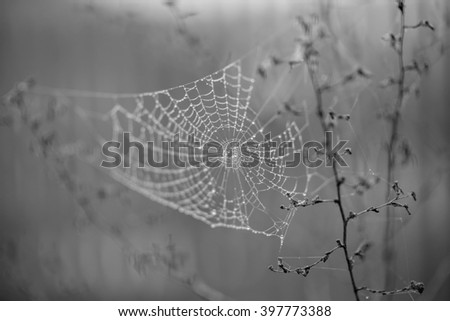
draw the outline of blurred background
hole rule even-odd
[[[289,229],[289,235],[281,250],[279,239],[231,229],[215,228],[156,203],[123,187],[95,168],[71,161],[67,170],[61,167],[58,159],[48,159],[43,151],[36,153],[32,135],[17,117],[8,118],[3,105],[0,138],[0,299],[5,300],[170,300],[221,299],[250,300],[345,300],[353,298],[344,260],[337,254],[306,277],[273,273],[266,268],[280,255],[304,258],[291,264],[304,265],[310,262],[306,257],[320,256],[333,247],[341,232],[339,216],[332,207],[314,207],[298,211]],[[189,82],[215,71],[260,45],[273,34],[291,24],[295,16],[316,13],[325,24],[335,40],[331,50],[323,54],[325,73],[342,74],[361,64],[371,71],[374,83],[337,94],[337,112],[352,112],[352,124],[340,133],[356,151],[350,166],[364,177],[372,171],[381,178],[386,177],[386,144],[389,126],[378,116],[395,100],[395,91],[380,88],[377,84],[397,71],[396,55],[381,40],[382,36],[398,28],[398,12],[394,0],[282,1],[194,0],[164,1],[2,0],[0,4],[0,93],[5,94],[17,83],[31,76],[40,84],[52,87],[105,92],[144,92],[158,90]],[[450,8],[447,1],[417,1],[407,1],[407,21],[412,24],[420,20],[429,20],[436,31],[422,30],[407,33],[405,56],[429,60],[432,67],[422,79],[419,96],[408,101],[402,116],[400,133],[408,148],[405,164],[398,167],[395,176],[406,191],[415,191],[419,199],[409,207],[413,215],[408,217],[401,208],[394,213],[395,280],[397,287],[408,286],[410,279],[425,282],[426,290],[421,296],[404,294],[395,296],[394,300],[450,300],[449,136],[448,56],[445,49],[450,21]],[[351,227],[350,245],[355,249],[366,239],[372,243],[366,259],[355,267],[358,284],[378,289],[383,287],[385,272],[382,257],[382,242],[386,216],[377,215],[363,218]],[[384,202],[386,183],[382,180],[365,194],[345,198],[345,210],[359,210]],[[75,117],[68,117],[59,127],[59,134],[70,141],[85,134],[85,129]],[[296,93],[307,101],[314,101],[312,89],[306,85]],[[316,136],[318,121],[311,120],[311,136]],[[325,196],[333,197],[335,191],[332,186],[323,191]],[[266,117],[277,110],[268,108]],[[380,299],[370,294],[364,299]]]

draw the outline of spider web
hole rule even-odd
[[[258,164],[254,167],[241,166],[244,156],[238,154],[230,155],[225,152],[219,159],[220,167],[194,166],[179,167],[173,164],[162,168],[140,164],[137,153],[130,151],[131,163],[129,169],[122,166],[106,170],[112,177],[132,190],[136,191],[150,199],[202,221],[213,227],[223,227],[246,230],[283,239],[296,209],[280,210],[281,200],[274,209],[267,205],[274,197],[267,193],[275,193],[282,197],[287,195],[304,197],[310,193],[317,193],[321,186],[312,192],[310,184],[313,177],[319,177],[324,185],[328,180],[312,169],[303,169],[305,175],[292,175],[286,172],[286,162],[292,159],[294,153],[299,153],[304,140],[302,134],[309,124],[308,111],[303,111],[304,118],[301,126],[294,121],[285,121],[282,130],[271,139],[279,146],[281,142],[292,142],[294,147],[282,155],[277,155],[277,150],[271,150],[270,159],[275,165],[270,166],[264,162],[267,157],[261,149],[256,149]],[[190,83],[164,90],[127,96],[108,97],[113,107],[105,114],[97,114],[78,107],[78,113],[84,118],[95,118],[112,125],[111,137],[107,140],[120,141],[122,133],[130,133],[130,140],[142,142],[145,147],[145,155],[152,152],[154,158],[159,160],[175,154],[174,150],[161,148],[161,142],[172,140],[177,134],[180,141],[188,141],[190,136],[202,144],[213,141],[225,146],[232,141],[242,144],[250,140],[264,145],[267,128],[279,117],[278,113],[262,125],[260,118],[264,107],[257,111],[251,107],[255,78],[247,76],[242,71],[242,60],[236,60],[222,69]],[[187,161],[190,155],[181,148],[177,154],[181,160]],[[154,142],[150,149],[146,142]],[[126,157],[121,149],[121,156]]]
[[[291,222],[297,210],[295,206],[282,207],[293,199],[305,200],[314,198],[332,180],[332,176],[300,164],[293,168],[286,167],[286,163],[299,155],[306,140],[311,137],[309,115],[315,111],[303,99],[300,89],[308,82],[300,60],[302,55],[295,43],[296,29],[291,28],[282,36],[258,46],[250,52],[220,69],[189,83],[158,91],[130,94],[119,94],[60,89],[36,86],[29,92],[36,95],[48,95],[66,99],[97,139],[95,150],[99,153],[102,144],[109,141],[121,141],[123,133],[129,133],[131,142],[141,142],[144,147],[144,155],[152,155],[155,160],[172,159],[177,156],[186,163],[191,155],[183,148],[178,151],[162,148],[164,142],[172,142],[176,136],[179,141],[189,142],[193,139],[201,145],[194,152],[199,153],[204,144],[213,141],[219,143],[225,151],[218,159],[220,167],[189,166],[180,167],[171,162],[166,167],[153,167],[142,161],[134,147],[127,156],[122,147],[116,150],[123,159],[130,157],[130,165],[104,169],[105,173],[128,188],[141,194],[153,201],[200,220],[212,227],[223,227],[242,230],[280,238],[282,244]],[[248,158],[237,150],[226,150],[227,143],[237,142],[239,146],[249,141],[256,142],[259,148],[254,149],[258,165],[251,167],[241,165]],[[262,147],[269,132],[276,147],[267,156]],[[293,144],[281,154],[278,148],[283,141]],[[102,157],[89,157],[89,161],[99,168]],[[92,138],[81,140],[85,143],[93,142]],[[293,63],[301,67],[293,70]]]

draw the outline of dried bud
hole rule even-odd
[[[399,10],[400,10],[403,15],[404,13],[405,8],[405,4],[404,0],[396,0],[397,2],[397,6]]]
[[[424,283],[420,282],[419,282],[412,280],[410,284],[411,291],[412,290],[418,292],[420,294],[422,294],[425,288]]]
[[[354,257],[359,257],[362,262],[365,258],[368,250],[372,247],[372,243],[371,243],[367,241],[363,241],[358,247],[354,254]]]
[[[296,270],[297,274],[299,274],[305,277],[307,277],[310,271],[310,270],[309,266],[308,268],[297,268]]]
[[[370,78],[372,77],[372,73],[369,71],[360,66],[360,67],[357,68],[356,73],[358,76],[369,79]]]
[[[429,21],[425,20],[423,21],[421,21],[421,25],[423,25],[423,26],[428,28],[433,31],[435,30],[435,28]]]

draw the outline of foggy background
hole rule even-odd
[[[267,266],[276,264],[280,244],[278,239],[236,230],[220,228],[213,229],[204,223],[155,203],[119,185],[102,172],[72,163],[73,174],[91,184],[111,188],[113,197],[94,201],[87,206],[99,217],[99,224],[92,224],[80,206],[79,194],[74,198],[43,159],[30,152],[30,135],[21,125],[0,126],[0,298],[22,300],[191,300],[205,298],[248,300],[352,300],[351,288],[341,253],[337,253],[320,269],[314,269],[307,278],[292,274],[285,275],[269,272]],[[394,98],[394,93],[377,88],[377,82],[396,72],[396,57],[379,38],[398,27],[395,1],[224,1],[177,0],[175,11],[163,1],[140,1],[2,0],[0,4],[0,93],[5,94],[18,82],[30,76],[45,86],[105,92],[135,92],[154,91],[189,82],[217,70],[248,52],[276,31],[285,27],[295,16],[317,12],[353,58],[349,60],[363,65],[373,72],[374,83],[370,89],[362,92],[352,122],[355,131],[350,137],[356,138],[364,153],[351,164],[363,172],[367,164],[382,176],[386,176],[384,143],[388,134],[388,126],[376,114]],[[399,288],[408,285],[410,280],[423,281],[426,287],[424,294],[412,298],[419,300],[448,300],[450,296],[449,137],[448,55],[444,54],[423,79],[420,98],[409,101],[405,110],[400,131],[408,139],[414,154],[413,160],[395,173],[404,190],[417,192],[418,201],[411,204],[412,217],[408,217],[401,209],[396,210],[396,281]],[[287,256],[319,256],[334,246],[342,228],[338,213],[329,206],[298,211],[280,255]],[[358,284],[382,289],[384,276],[381,254],[385,217],[379,216],[362,219],[352,226],[349,243],[354,249],[364,238],[374,242],[366,261],[355,267]],[[409,57],[436,39],[446,40],[450,11],[447,1],[437,1],[408,1],[407,21],[429,20],[437,27],[434,33],[422,31],[408,33],[405,48]],[[346,211],[383,203],[385,185],[381,182],[376,189],[346,201]],[[83,134],[83,127],[74,121],[65,124],[63,136],[76,137]],[[150,256],[140,256],[138,261],[130,259],[129,245]],[[83,190],[83,196],[98,197],[98,189]],[[300,90],[307,100],[313,99],[312,90],[306,88]],[[392,298],[398,300],[412,300],[407,294]],[[345,64],[340,60],[326,62],[330,66]],[[332,185],[327,191],[328,195],[335,195]],[[334,58],[347,54],[337,51]]]

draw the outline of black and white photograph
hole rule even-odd
[[[450,1],[442,0],[0,0],[0,298],[4,308],[20,302],[101,301],[126,302],[110,310],[111,316],[177,316],[168,312],[170,302],[243,301],[274,302],[251,306],[252,317],[333,317],[333,301],[378,301],[375,313],[383,313],[382,306],[417,301],[450,301],[450,166],[449,51]],[[129,301],[146,301],[144,313]],[[166,302],[166,306],[151,311],[152,302]],[[245,309],[234,309],[234,316],[245,316]],[[183,316],[206,316],[189,310]]]

